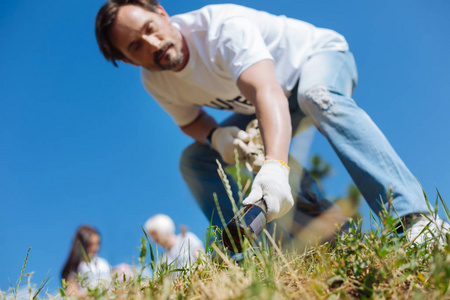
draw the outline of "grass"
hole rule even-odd
[[[131,278],[116,278],[109,289],[95,288],[89,289],[87,298],[98,299],[373,299],[437,299],[450,298],[450,248],[447,244],[441,247],[430,244],[417,245],[409,242],[405,236],[399,236],[395,230],[395,220],[390,216],[378,222],[370,232],[361,233],[358,224],[352,224],[348,234],[337,236],[335,242],[307,248],[303,251],[282,251],[266,230],[263,241],[253,247],[249,246],[244,253],[242,261],[236,264],[220,245],[220,231],[212,227],[208,230],[211,242],[205,253],[192,268],[174,270],[170,265],[161,267],[155,270],[155,277],[150,279],[140,277],[141,270],[137,270],[137,275]],[[139,259],[143,263],[155,268],[156,264],[153,252],[143,238]],[[63,288],[59,296],[46,295],[47,298],[58,298],[65,295]],[[182,275],[174,279],[172,273],[176,271]],[[21,278],[14,290],[19,288]]]
[[[204,254],[189,268],[175,269],[170,265],[159,265],[145,231],[142,240],[139,258],[140,265],[150,267],[154,272],[154,278],[146,278],[142,277],[143,267],[136,271],[134,277],[116,276],[108,288],[88,288],[86,299],[425,299],[450,299],[450,235],[446,234],[444,243],[415,244],[408,240],[406,235],[398,235],[395,227],[399,221],[387,213],[392,209],[388,202],[388,207],[384,209],[385,214],[373,219],[372,229],[364,233],[360,230],[361,222],[353,222],[347,234],[337,235],[332,242],[289,251],[281,247],[277,242],[277,238],[265,231],[258,243],[251,245],[247,243],[240,262],[236,262],[222,246],[220,229],[211,225],[207,230],[207,244]],[[439,201],[448,217],[450,213],[438,191],[434,206],[436,211]],[[58,296],[44,295],[45,299],[72,298],[65,295],[64,283]],[[17,294],[28,257],[27,253],[21,275],[12,295],[13,300]],[[42,287],[42,283],[33,298],[38,299]],[[6,299],[0,290],[0,300]],[[427,202],[431,210],[431,205],[425,194]],[[180,276],[174,277],[175,271]]]

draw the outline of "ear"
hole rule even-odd
[[[156,8],[156,13],[157,13],[165,19],[169,21],[170,21],[170,17],[163,7],[161,5],[157,5]]]
[[[128,58],[124,58],[120,60],[123,61],[125,63],[130,64],[137,67],[139,67],[141,66],[135,63],[130,60],[126,59]]]

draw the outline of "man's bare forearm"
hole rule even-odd
[[[287,163],[289,147],[292,132],[288,101],[281,88],[275,75],[272,60],[264,60],[255,64],[243,72],[238,81],[238,85],[241,91],[246,97],[256,108],[256,112],[264,144],[266,159],[272,159],[281,160]]]
[[[218,123],[209,115],[202,109],[201,109],[200,113],[194,121],[187,125],[180,127],[183,132],[197,141],[203,144],[207,144],[206,138],[213,128],[219,127]]]
[[[281,160],[287,163],[288,158],[288,154],[292,131],[289,110],[287,105],[288,101],[283,94],[275,93],[268,93],[258,98],[256,106],[256,112],[259,123],[259,125],[265,148],[265,153],[266,159],[272,159]]]

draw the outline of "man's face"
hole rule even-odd
[[[126,57],[128,62],[141,66],[150,70],[172,70],[177,71],[181,69],[184,56],[183,53],[183,41],[181,33],[175,27],[171,26],[169,17],[162,7],[158,5],[157,12],[150,12],[138,6],[132,5],[120,6],[116,20],[109,33],[109,37],[113,45]]]

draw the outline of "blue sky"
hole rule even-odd
[[[203,239],[207,221],[191,196],[178,171],[178,161],[182,150],[191,142],[145,91],[139,80],[139,69],[125,65],[115,68],[104,60],[97,47],[94,32],[94,18],[104,0],[31,1],[3,0],[0,4],[1,67],[0,74],[0,290],[5,290],[18,279],[27,250],[32,246],[26,272],[34,271],[33,282],[40,282],[49,270],[53,278],[48,287],[53,293],[60,284],[60,271],[67,257],[75,230],[81,223],[88,223],[99,229],[103,237],[100,255],[114,265],[123,262],[130,263],[137,257],[142,225],[148,217],[159,212],[171,215],[177,225],[184,224]],[[450,1],[367,1],[353,0],[345,1],[323,0],[310,2],[281,0],[276,1],[231,1],[231,2],[308,21],[318,26],[334,29],[346,37],[355,56],[359,72],[359,84],[353,98],[374,120],[421,183],[431,199],[435,200],[437,187],[446,201],[450,202],[450,162],[448,151],[450,144],[448,87],[450,83],[449,35],[450,21]],[[335,172],[325,183],[325,192],[332,197],[343,195],[350,178],[324,139],[317,133],[310,153],[318,153],[334,167]],[[170,15],[196,9],[216,1],[179,1],[161,2]],[[212,112],[220,120],[228,114],[220,112]],[[368,208],[363,204],[363,214],[368,221]]]

